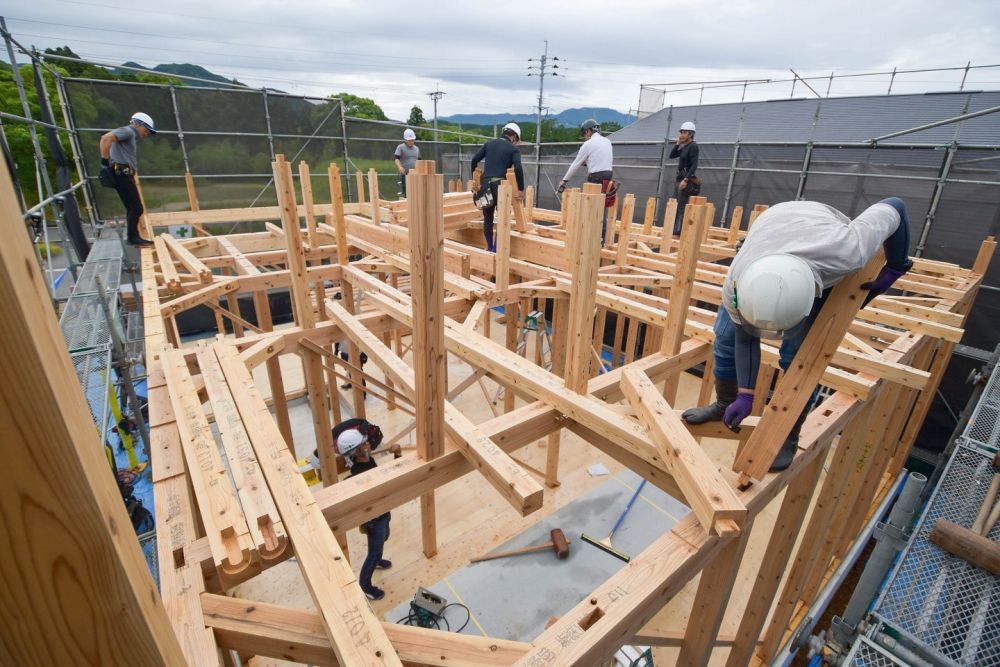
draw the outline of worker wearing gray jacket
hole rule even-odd
[[[870,292],[865,302],[884,292],[913,265],[908,257],[909,227],[905,204],[893,196],[870,207],[852,220],[828,205],[816,202],[786,202],[769,208],[759,216],[732,263],[722,288],[722,303],[715,322],[714,362],[717,402],[685,411],[682,417],[691,424],[721,420],[732,429],[750,414],[760,361],[760,338],[780,339],[779,366],[787,370],[831,288],[843,278],[865,267],[881,246],[888,260],[875,280],[861,285]],[[772,465],[771,471],[783,470],[789,466],[797,449],[799,431],[813,401],[809,401]]]

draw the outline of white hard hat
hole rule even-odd
[[[505,132],[510,131],[517,135],[519,140],[521,136],[521,130],[519,126],[514,122],[510,122],[505,125],[502,129],[502,133]]]
[[[696,127],[694,123],[690,121],[686,121],[681,125],[680,130],[683,131],[689,131],[693,133],[696,132]]]
[[[348,458],[361,446],[367,441],[367,437],[358,430],[353,428],[343,431],[338,437],[336,443],[336,449],[338,454]]]
[[[156,134],[154,123],[151,117],[147,114],[143,112],[137,112],[132,115],[130,122],[137,122],[145,126],[151,134]]]
[[[411,129],[407,128],[404,132],[403,135],[404,140],[415,140],[416,138],[415,132]]]
[[[816,295],[816,282],[813,272],[804,260],[791,254],[777,253],[756,259],[743,269],[734,285],[737,320],[748,333],[764,338],[787,338],[794,332],[797,326],[804,323],[813,306]]]

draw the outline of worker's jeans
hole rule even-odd
[[[372,577],[377,564],[382,560],[384,545],[389,538],[391,514],[387,512],[367,523],[368,551],[360,572],[359,579],[362,590],[367,591],[373,588]]]
[[[734,381],[738,380],[735,359],[735,326],[726,308],[720,307],[714,327],[715,339],[713,347],[714,357],[714,374],[717,379]],[[779,365],[782,370],[787,370],[790,366],[809,329],[811,321],[801,328],[796,336],[781,341],[779,352]],[[814,319],[815,315],[818,311],[818,307],[814,306],[812,313],[808,316],[810,320]]]

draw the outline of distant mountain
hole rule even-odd
[[[129,60],[122,66],[147,69],[165,74],[171,74],[208,80],[231,85],[235,82],[227,78],[213,73],[201,66],[188,63],[180,64],[176,63],[162,64],[149,68]],[[206,87],[212,85],[206,82],[194,81],[186,81],[185,84],[195,87]],[[118,74],[130,73],[129,70],[117,69],[113,73]],[[245,85],[236,81],[237,85]]]
[[[634,117],[622,113],[610,108],[573,108],[545,118],[555,118],[559,125],[568,126],[574,126],[578,125],[588,118],[594,118],[600,122],[615,122],[624,126],[634,121]],[[538,117],[534,114],[521,114],[502,113],[498,114],[457,114],[445,117],[439,117],[441,121],[474,125],[482,125],[503,124],[511,121],[519,123],[534,123]]]

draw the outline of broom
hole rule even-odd
[[[606,538],[602,539],[597,539],[584,534],[580,535],[583,540],[604,551],[626,562],[630,562],[630,556],[614,548],[612,544],[612,540],[613,536],[622,523],[637,498],[640,494],[647,480],[644,478],[633,494],[626,507],[620,515]]]

